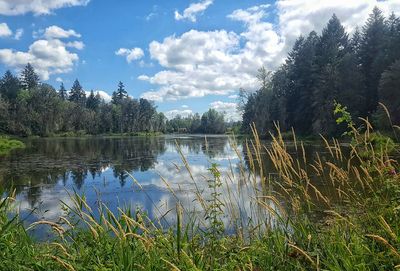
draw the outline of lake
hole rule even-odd
[[[144,211],[154,221],[166,228],[174,225],[176,217],[175,213],[177,200],[181,203],[186,211],[204,218],[204,211],[201,206],[201,199],[209,200],[212,192],[209,181],[214,179],[209,170],[212,164],[216,163],[221,174],[222,186],[218,188],[224,200],[223,206],[225,225],[228,230],[248,225],[250,221],[267,219],[249,199],[255,197],[253,187],[262,190],[257,173],[251,175],[243,140],[233,140],[225,136],[182,135],[168,135],[156,137],[126,137],[122,138],[102,137],[76,138],[42,138],[25,140],[26,149],[15,151],[5,157],[0,157],[0,187],[4,189],[16,188],[18,206],[26,224],[42,219],[56,221],[66,212],[61,203],[72,204],[70,197],[74,192],[84,196],[89,204],[94,210],[101,201],[113,212],[117,212],[117,207]],[[314,144],[305,148],[311,157],[314,152],[323,150],[322,145]],[[265,156],[264,171],[269,174],[275,173],[272,165]],[[38,227],[33,234],[42,237],[48,233],[43,227]],[[249,179],[252,183],[252,190],[244,179]],[[232,147],[232,142],[236,142],[237,147]],[[237,221],[231,221],[234,216]]]

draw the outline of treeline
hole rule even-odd
[[[172,133],[189,133],[194,134],[198,133],[213,134],[220,134],[225,133],[228,125],[225,122],[224,118],[224,114],[219,112],[214,109],[210,109],[201,116],[198,113],[183,117],[179,115],[170,120],[167,121],[167,132]]]
[[[393,14],[389,18],[385,18],[379,9],[375,8],[362,28],[355,31],[351,38],[334,14],[319,36],[314,30],[306,37],[299,37],[283,65],[273,74],[269,73],[263,68],[259,70],[259,78],[261,82],[261,88],[253,94],[248,94],[242,90],[240,94],[242,103],[243,117],[242,130],[250,133],[250,124],[254,122],[259,130],[264,133],[268,130],[274,130],[274,122],[278,122],[281,129],[288,131],[293,127],[298,134],[305,135],[337,135],[343,132],[344,127],[336,125],[334,113],[334,101],[346,106],[356,122],[362,117],[371,120],[381,129],[386,129],[389,122],[385,110],[379,105],[379,101],[387,106],[393,124],[400,125],[400,19]]]
[[[166,118],[162,113],[158,113],[154,104],[146,99],[134,99],[129,97],[122,82],[118,84],[118,89],[113,93],[111,102],[107,102],[92,90],[88,96],[79,82],[75,80],[71,89],[67,91],[62,83],[58,91],[48,84],[40,82],[39,77],[29,63],[22,72],[19,79],[8,70],[0,80],[0,133],[10,134],[22,136],[29,136],[33,135],[46,136],[57,134],[94,134],[150,132],[166,132]]]

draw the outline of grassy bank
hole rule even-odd
[[[176,225],[170,228],[162,228],[157,221],[150,221],[143,212],[128,210],[119,210],[119,214],[111,213],[105,204],[99,204],[98,210],[92,210],[86,203],[84,197],[71,195],[71,205],[65,206],[66,214],[58,221],[40,221],[27,227],[23,226],[18,215],[10,217],[7,213],[13,212],[15,195],[10,194],[0,202],[0,270],[255,270],[400,270],[400,179],[398,162],[392,157],[399,151],[398,146],[389,148],[389,141],[381,141],[379,145],[371,143],[372,131],[367,122],[362,133],[355,129],[350,154],[346,156],[337,140],[328,141],[324,139],[326,151],[307,158],[301,141],[294,141],[296,152],[289,152],[286,144],[279,132],[273,138],[271,146],[264,147],[254,129],[254,138],[246,143],[247,158],[237,152],[241,162],[239,169],[223,176],[216,164],[210,164],[208,184],[211,193],[204,196],[200,190],[193,199],[203,207],[202,212],[193,213],[187,208],[178,203],[172,211],[176,211]],[[36,242],[29,235],[30,230],[40,225],[47,225],[58,237],[48,242]],[[231,186],[233,180],[240,180],[249,191],[239,190],[236,195],[232,190],[229,198],[223,198],[221,190]],[[252,219],[243,220],[250,214],[241,214],[235,204],[239,199],[249,203]],[[267,152],[276,170],[273,174],[264,171],[262,152]],[[233,221],[235,231],[228,234],[224,231],[227,221]],[[252,173],[248,174],[244,164],[246,159]],[[182,155],[186,170],[190,173],[191,169]],[[316,183],[323,184],[323,189],[317,189]],[[175,195],[170,185],[166,183],[171,193]],[[237,148],[233,140],[232,147]]]
[[[0,155],[3,155],[8,154],[11,150],[15,149],[24,148],[25,146],[26,145],[22,142],[18,140],[9,138],[9,137],[4,136],[0,136]]]

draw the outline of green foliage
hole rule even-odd
[[[15,195],[0,191],[0,270],[7,270],[263,270],[395,270],[400,263],[400,215],[398,203],[400,192],[398,165],[391,160],[376,161],[372,161],[368,171],[375,167],[377,171],[364,179],[359,181],[368,181],[374,193],[363,193],[364,190],[352,191],[356,184],[348,181],[339,184],[352,196],[341,201],[344,206],[337,206],[337,202],[326,209],[322,216],[315,217],[315,212],[302,209],[283,220],[283,216],[275,213],[276,221],[282,220],[284,224],[263,228],[257,233],[250,227],[250,236],[243,236],[243,228],[230,235],[224,234],[221,210],[224,206],[221,199],[222,175],[217,164],[211,164],[209,170],[211,177],[208,181],[211,192],[207,204],[209,227],[205,229],[200,225],[185,225],[183,217],[183,208],[177,204],[177,230],[157,228],[141,210],[126,210],[113,214],[101,202],[99,210],[93,211],[86,207],[85,198],[75,194],[70,199],[71,205],[64,205],[65,215],[63,219],[69,223],[62,224],[46,221],[26,227],[14,207]],[[30,230],[39,225],[51,227],[56,235],[50,242],[38,242],[29,237]],[[298,196],[302,195],[300,206],[308,205],[307,191],[298,191],[292,186],[291,193],[286,200],[289,205]],[[336,177],[324,176],[326,183],[334,182]],[[288,153],[283,153],[282,160],[290,164]],[[259,201],[249,196],[248,201],[255,204]],[[342,169],[347,168],[347,164],[354,165],[350,158]],[[283,146],[274,148],[274,153]],[[281,178],[281,187],[286,185]],[[96,219],[95,211],[101,217]]]
[[[210,134],[221,134],[225,132],[225,126],[224,115],[214,109],[210,109],[202,115],[201,120],[201,124],[200,129],[203,133]]]
[[[76,79],[74,82],[69,94],[69,101],[76,103],[80,105],[84,105],[86,101],[86,95],[79,81]]]
[[[207,232],[211,235],[208,236],[214,241],[222,235],[224,231],[224,225],[221,219],[221,217],[223,214],[222,208],[224,205],[221,200],[222,193],[218,190],[221,188],[222,184],[221,178],[221,174],[218,169],[218,164],[212,163],[211,167],[208,169],[211,174],[213,178],[207,180],[209,189],[211,190],[210,197],[211,197],[208,201],[208,208],[206,214],[206,220],[209,220],[210,226]]]
[[[334,101],[335,109],[334,108],[334,113],[335,115],[339,115],[337,119],[336,118],[336,123],[339,125],[343,123],[345,123],[347,127],[347,131],[344,132],[343,135],[353,136],[354,134],[355,125],[352,119],[351,114],[347,111],[347,107],[346,106],[342,106],[341,104]]]
[[[125,89],[125,88],[124,84],[120,81],[118,85],[118,87],[117,91],[113,92],[112,97],[112,103],[116,104],[120,104],[124,99],[128,97],[128,95]]]
[[[33,67],[29,62],[24,68],[21,74],[21,80],[20,80],[22,88],[25,90],[32,90],[38,87],[40,82],[39,77],[35,71]]]
[[[25,148],[25,144],[19,140],[13,139],[7,138],[9,137],[0,136],[0,155],[5,155],[9,153],[11,151],[15,149],[18,149]]]
[[[385,104],[392,118],[392,123],[378,128],[385,130],[391,130],[393,125],[399,125],[399,98],[398,91],[400,39],[400,19],[393,14],[387,20],[378,8],[375,8],[361,31],[356,30],[350,39],[337,17],[333,15],[320,35],[313,31],[306,37],[301,36],[296,41],[285,62],[279,69],[269,76],[267,71],[260,69],[258,77],[260,84],[260,88],[256,93],[243,95],[245,91],[241,89],[241,96],[240,108],[243,113],[242,132],[251,133],[250,127],[254,122],[260,134],[264,135],[275,129],[275,123],[279,123],[279,127],[284,131],[291,131],[292,126],[300,136],[316,135],[333,136],[341,134],[343,129],[342,125],[336,125],[334,111],[334,101],[340,103],[354,117],[353,121],[355,125],[361,122],[360,118],[368,119],[374,117],[379,124],[387,123],[386,118],[387,113],[378,108],[379,101]]]
[[[158,113],[154,104],[146,99],[135,100],[128,96],[121,81],[117,92],[118,103],[105,102],[98,93],[91,91],[88,97],[77,79],[75,80],[69,94],[62,83],[58,91],[48,84],[40,83],[32,66],[28,65],[21,77],[24,81],[20,81],[8,70],[0,81],[0,133],[22,136],[31,136],[35,135],[44,136],[60,135],[65,136],[75,136],[105,134],[127,134],[134,135],[143,133],[148,134],[153,134],[166,131],[166,118],[162,113]]]
[[[63,83],[61,83],[60,88],[58,92],[59,95],[62,100],[67,100],[68,96],[67,90],[65,88]]]
[[[223,134],[227,129],[227,124],[229,127],[229,124],[225,123],[224,114],[217,111],[213,109],[210,109],[201,116],[197,113],[186,117],[182,117],[178,115],[172,119],[167,121],[166,126],[166,131],[173,133],[189,133],[196,134],[194,133],[217,134]]]

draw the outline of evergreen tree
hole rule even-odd
[[[381,10],[375,7],[369,17],[366,24],[363,28],[363,32],[361,44],[359,52],[363,75],[365,80],[364,84],[365,88],[364,93],[366,100],[365,112],[363,112],[363,116],[372,113],[376,109],[378,101],[378,88],[380,77],[385,68],[385,45],[387,29],[385,24],[385,20]]]
[[[316,49],[316,66],[317,70],[315,87],[313,91],[313,110],[314,114],[313,125],[313,130],[315,134],[333,134],[337,128],[333,114],[334,104],[334,100],[338,98],[343,93],[343,89],[340,88],[340,74],[339,67],[344,56],[350,51],[349,42],[347,33],[337,17],[334,14],[324,29]]]
[[[30,63],[28,63],[23,70],[21,74],[21,86],[26,90],[31,90],[37,87],[39,87],[38,86],[40,82],[39,77],[35,71],[33,67]]]
[[[287,63],[288,74],[287,75],[289,83],[287,93],[283,92],[284,95],[287,95],[288,125],[294,127],[299,134],[308,134],[311,132],[311,128],[313,116],[313,110],[312,105],[313,95],[312,91],[314,87],[315,79],[315,63],[316,47],[319,40],[317,33],[312,31],[306,39],[299,40],[296,48],[292,52]]]
[[[387,40],[386,57],[385,64],[390,65],[398,59],[400,59],[400,18],[396,17],[396,16],[393,12],[388,19],[386,23],[387,31]]]
[[[0,84],[0,94],[1,94],[3,98],[7,99],[10,101],[15,101],[16,98],[20,89],[20,83],[17,77],[12,74],[9,70],[7,70],[2,78],[1,77]]]
[[[74,82],[72,87],[70,91],[69,97],[69,101],[82,105],[82,106],[85,105],[86,97],[86,95],[82,87],[77,79]]]
[[[93,89],[92,91],[91,89],[90,95],[87,98],[86,103],[86,107],[92,110],[96,110],[100,104],[100,96],[98,92],[95,96]]]
[[[394,64],[390,66],[390,68],[383,73],[380,81],[379,90],[379,94],[380,100],[387,108],[391,118],[394,125],[400,125],[400,58]],[[387,118],[387,116],[384,117]]]
[[[68,98],[68,94],[66,89],[65,88],[63,83],[61,83],[60,86],[58,93],[61,99],[63,100],[67,100]]]
[[[112,95],[112,102],[115,104],[120,104],[124,99],[128,97],[127,90],[126,92],[124,84],[120,81],[118,85],[118,87],[117,91],[114,91]]]

